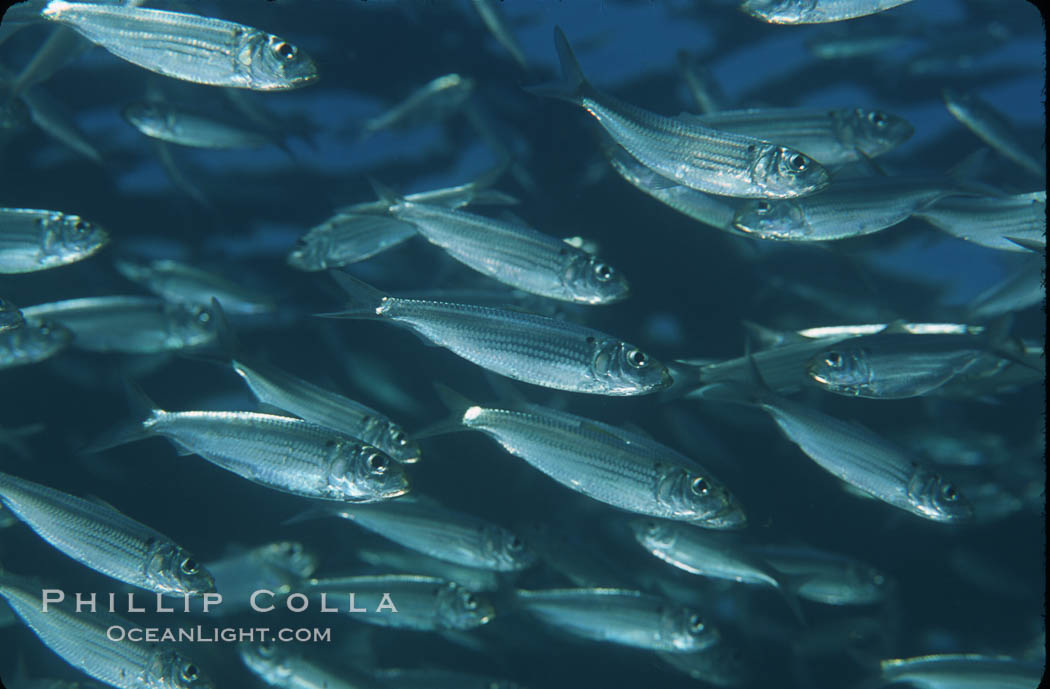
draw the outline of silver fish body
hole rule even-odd
[[[296,585],[312,576],[318,567],[319,559],[315,552],[296,541],[279,541],[260,546],[204,564],[214,578],[216,591],[223,596],[223,606],[209,613],[225,615],[248,609],[251,594],[259,590],[269,590],[279,594],[288,593]]]
[[[20,310],[12,303],[0,297],[0,334],[19,329],[25,326],[24,318]]]
[[[166,104],[154,102],[140,102],[125,106],[121,112],[123,118],[145,135],[160,140],[188,147],[212,149],[231,149],[256,148],[270,144],[268,136],[218,120],[175,108]]]
[[[439,559],[465,566],[498,571],[518,571],[535,563],[535,555],[516,534],[502,527],[471,515],[452,510],[422,499],[410,500],[394,500],[382,505],[365,505],[337,510],[336,514],[388,539],[406,547]]]
[[[133,623],[108,613],[76,614],[59,607],[50,607],[46,613],[42,611],[40,597],[41,585],[4,574],[0,576],[0,594],[40,640],[66,662],[91,677],[119,689],[213,689],[214,685],[195,663],[166,645],[111,639],[106,630],[115,625],[125,629],[133,627]]]
[[[367,546],[354,549],[353,553],[356,558],[378,572],[387,572],[394,570],[404,573],[430,576],[455,582],[470,591],[477,592],[496,591],[500,586],[500,575],[497,571],[460,565],[428,556],[416,551],[392,543],[388,545]]]
[[[200,594],[215,591],[214,580],[209,572],[200,566],[190,553],[166,536],[104,504],[76,497],[36,483],[0,473],[0,500],[10,511],[51,545],[81,563],[109,577],[161,594]]]
[[[819,194],[801,199],[751,201],[740,205],[732,224],[737,229],[759,239],[805,242],[838,240],[875,233],[896,225],[931,204],[955,192],[944,183],[898,178],[847,180],[833,185]]]
[[[260,363],[249,364],[236,360],[232,363],[234,370],[247,383],[254,396],[262,403],[288,412],[310,422],[373,445],[397,461],[405,464],[419,462],[421,450],[417,442],[408,437],[402,427],[381,413],[367,406],[292,375],[276,367]]]
[[[891,582],[884,573],[865,563],[835,554],[806,548],[792,548],[781,546],[760,546],[750,548],[777,571],[798,581],[793,591],[799,598],[830,605],[867,605],[882,602],[890,592]]]
[[[746,521],[743,511],[728,490],[707,471],[686,457],[644,436],[571,414],[533,407],[524,412],[471,406],[457,420],[464,428],[480,431],[495,439],[508,451],[572,490],[627,511],[688,522],[708,528],[740,528]]]
[[[473,305],[393,298],[345,274],[332,273],[355,302],[351,310],[332,315],[339,317],[385,320],[410,329],[428,341],[445,348],[488,370],[517,380],[555,389],[613,396],[648,395],[668,386],[672,381],[664,365],[629,343],[595,330],[564,321],[518,312]]]
[[[317,271],[349,265],[364,260],[398,245],[417,235],[416,228],[411,224],[389,217],[368,213],[346,212],[341,211],[311,229],[301,237],[297,245],[288,255],[287,262],[293,268],[305,271]]]
[[[717,687],[734,687],[745,686],[753,673],[755,665],[754,660],[747,657],[738,647],[723,640],[710,647],[693,653],[672,653],[658,652],[657,655],[667,664],[692,678]]]
[[[622,274],[600,259],[559,239],[518,224],[499,221],[464,211],[400,200],[390,205],[389,212],[400,220],[414,225],[420,234],[460,262],[503,283],[530,293],[564,301],[587,304],[606,304],[620,301],[628,296],[629,286]]]
[[[73,331],[75,348],[101,352],[155,353],[199,346],[212,342],[216,336],[212,313],[205,307],[169,303],[152,297],[122,296],[107,296],[73,299],[27,307],[22,310],[27,319],[56,322]]]
[[[1018,135],[1006,116],[989,103],[974,93],[968,93],[949,88],[943,90],[944,101],[951,114],[987,144],[1004,156],[1040,178],[1045,179],[1045,163],[1035,158]]]
[[[484,596],[470,592],[456,583],[433,577],[388,574],[372,576],[354,576],[310,581],[304,592],[331,594],[330,604],[344,605],[338,599],[350,593],[355,594],[354,605],[366,610],[349,614],[351,618],[380,626],[423,631],[446,630],[470,630],[491,622],[496,613],[495,608]],[[390,602],[395,606],[396,612],[383,606],[384,594],[388,594]]]
[[[337,670],[328,668],[295,651],[287,644],[280,644],[270,640],[253,644],[243,643],[238,646],[239,656],[246,667],[265,684],[276,689],[382,689],[383,686],[363,674],[341,667]]]
[[[904,682],[921,689],[1029,689],[1039,685],[1043,675],[1042,664],[1009,657],[974,654],[943,654],[881,661],[881,678],[886,684]]]
[[[1040,243],[1045,247],[1046,227],[1046,191],[999,197],[954,197],[946,198],[916,213],[915,216],[958,238],[994,249],[1018,252],[1029,251],[1010,239],[1019,239]]]
[[[387,689],[525,689],[513,681],[432,668],[422,669],[386,668],[372,672],[372,676],[383,683]]]
[[[579,589],[517,590],[517,597],[520,607],[548,625],[566,633],[588,639],[666,652],[683,653],[701,650],[715,644],[719,638],[718,631],[704,623],[699,615],[690,609],[676,606],[658,597],[631,590],[592,588]]]
[[[555,41],[565,79],[564,83],[554,86],[532,87],[531,92],[564,100],[580,106],[592,114],[614,140],[647,167],[690,188],[717,195],[751,198],[789,198],[811,194],[827,186],[829,179],[827,171],[818,163],[796,150],[760,139],[717,130],[686,119],[661,116],[617,100],[598,91],[587,82],[563,33],[556,27]]]
[[[882,155],[908,140],[914,132],[914,127],[904,119],[889,113],[861,108],[842,108],[830,110],[816,110],[800,108],[768,108],[717,112],[698,116],[680,116],[711,128],[775,142],[798,150],[824,165],[834,165]]]
[[[427,119],[441,119],[461,108],[474,92],[474,79],[453,73],[435,78],[415,91],[402,102],[386,112],[367,121],[364,126],[362,134],[366,136],[385,129],[407,125],[416,121]]]
[[[298,495],[329,500],[368,501],[392,498],[408,492],[409,483],[401,467],[375,448],[360,441],[299,419],[251,412],[210,412],[204,411],[170,412],[154,408],[149,417],[137,428],[118,440],[118,444],[154,435],[169,438],[181,451],[197,454],[220,467],[261,485]]]
[[[51,357],[72,345],[74,335],[72,331],[60,324],[49,322],[31,321],[20,326],[0,331],[0,370],[39,362]]]
[[[13,274],[34,272],[73,263],[92,256],[109,243],[108,233],[100,227],[77,216],[56,211],[14,208],[1,208],[0,213],[0,274]]]
[[[266,295],[236,284],[219,275],[172,260],[156,260],[146,263],[123,259],[115,262],[116,269],[128,279],[141,285],[169,302],[174,303],[209,306],[213,297],[219,300],[225,312],[238,315],[249,315],[270,313],[276,310],[276,304]]]
[[[492,0],[472,0],[473,5],[485,25],[497,40],[523,69],[527,69],[528,65],[522,47],[514,36],[497,6]]]
[[[318,79],[317,69],[310,57],[293,45],[276,36],[233,22],[190,14],[135,7],[67,2],[63,0],[52,0],[42,11],[42,16],[70,27],[92,42],[103,47],[114,55],[142,68],[174,78],[201,84],[267,91],[298,88]]]
[[[820,466],[841,480],[879,500],[924,518],[939,522],[962,522],[972,518],[972,507],[953,485],[878,435],[858,424],[841,421],[801,404],[780,398],[762,400],[759,405],[770,414],[787,437]]]
[[[782,24],[806,24],[838,22],[879,13],[907,3],[913,0],[744,0],[741,9],[755,17],[769,23]]]

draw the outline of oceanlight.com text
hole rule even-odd
[[[120,625],[113,625],[107,628],[107,636],[111,641],[118,642],[126,641],[135,643],[170,642],[209,643],[262,643],[275,640],[282,643],[312,643],[331,642],[331,628],[272,628],[266,627],[246,628],[224,627],[207,627],[200,625],[193,627],[127,627]]]

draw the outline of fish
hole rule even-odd
[[[264,134],[161,102],[137,102],[126,105],[121,112],[124,119],[146,136],[187,147],[211,149],[245,149],[258,148],[272,143],[270,138]]]
[[[25,326],[24,318],[20,310],[12,303],[0,297],[0,334],[20,329]]]
[[[0,370],[36,363],[43,361],[59,353],[72,345],[74,338],[73,331],[55,322],[31,320],[18,327],[10,327],[0,331]]]
[[[377,190],[392,217],[415,226],[416,231],[431,243],[443,249],[456,260],[481,273],[512,287],[534,294],[568,302],[594,305],[616,303],[628,297],[630,287],[622,273],[597,256],[557,238],[544,234],[524,225],[496,220],[462,210],[409,201],[397,197],[391,190],[377,186]]]
[[[880,232],[902,222],[923,209],[959,191],[944,181],[904,178],[878,178],[874,179],[846,180],[834,184],[820,194],[801,199],[748,201],[738,207],[732,223],[736,229],[758,239],[803,242],[840,240]]]
[[[763,108],[740,110],[723,110],[698,116],[685,114],[679,116],[710,128],[771,141],[796,149],[825,166],[842,164],[884,154],[910,139],[915,128],[903,118],[888,112],[864,108],[811,109],[803,108]]]
[[[205,85],[241,88],[263,91],[278,91],[298,88],[315,82],[319,75],[313,60],[299,48],[281,38],[238,23],[192,14],[144,8],[51,0],[40,13],[44,18],[72,28],[85,38],[116,56],[144,69],[177,79]]]
[[[6,573],[0,573],[0,594],[40,640],[67,663],[91,677],[119,689],[214,689],[215,685],[198,664],[167,644],[147,644],[124,639],[114,640],[107,631],[114,627],[125,629],[135,626],[130,622],[112,613],[77,614],[54,605],[45,612],[41,605],[40,583]]]
[[[319,565],[319,558],[314,550],[296,541],[276,541],[231,554],[223,558],[205,563],[204,567],[213,575],[216,590],[223,598],[222,606],[208,613],[227,615],[248,609],[252,593],[259,590],[269,590],[279,595],[292,591],[295,585],[313,576]]]
[[[78,154],[97,164],[105,164],[102,154],[78,126],[73,117],[61,103],[40,87],[34,85],[22,93],[21,100],[27,108],[32,122],[46,134]]]
[[[570,489],[594,499],[630,512],[683,521],[699,526],[716,529],[741,529],[747,521],[743,510],[728,489],[708,471],[690,459],[646,436],[572,414],[530,404],[519,410],[479,407],[448,389],[438,388],[453,413],[449,420],[420,432],[421,437],[475,429],[490,436],[506,450]]]
[[[127,296],[104,296],[72,299],[22,308],[24,318],[36,321],[53,321],[73,332],[75,348],[96,352],[155,353],[183,349],[209,344],[216,339],[213,315],[206,307],[170,303],[151,297]]]
[[[600,395],[625,396],[651,394],[670,385],[671,377],[664,365],[635,346],[599,331],[556,319],[494,308],[462,304],[394,298],[344,273],[332,272],[332,276],[351,297],[351,309],[326,316],[341,318],[385,320],[413,331],[426,341],[447,349],[485,369],[516,380],[555,389]]]
[[[313,688],[336,689],[383,689],[386,685],[375,681],[363,673],[343,667],[331,669],[298,652],[291,650],[292,646],[269,640],[260,642],[239,644],[237,650],[239,656],[244,665],[267,686],[283,689],[302,689]]]
[[[403,546],[441,560],[464,566],[503,572],[519,571],[535,564],[536,556],[519,536],[508,529],[478,517],[444,507],[434,501],[414,495],[412,499],[391,500],[381,505],[365,505],[331,510],[331,514],[348,520]]]
[[[792,547],[774,544],[764,544],[748,548],[776,571],[798,582],[793,591],[799,598],[828,605],[869,605],[883,602],[893,590],[893,582],[885,573],[868,564],[836,554],[805,547]]]
[[[1034,256],[1010,268],[1002,280],[990,286],[978,294],[966,305],[967,317],[975,321],[993,319],[1012,312],[1018,312],[1044,302],[1046,297],[1045,283],[1043,274],[1046,263],[1042,257]]]
[[[372,671],[371,675],[388,689],[525,689],[522,685],[509,680],[433,668],[421,669],[393,668],[383,668]]]
[[[754,17],[773,24],[809,24],[838,22],[883,12],[908,3],[913,0],[744,0],[740,8]]]
[[[830,177],[824,167],[799,151],[760,139],[717,130],[686,120],[661,116],[620,101],[596,90],[586,79],[563,32],[555,27],[555,43],[562,67],[564,80],[560,83],[528,87],[530,93],[567,101],[580,106],[592,114],[611,137],[644,165],[661,175],[696,190],[717,195],[750,198],[790,198],[812,194],[829,185]]]
[[[0,500],[17,518],[25,523],[52,546],[88,567],[117,580],[160,594],[171,595],[199,595],[216,591],[212,575],[184,548],[165,535],[125,515],[106,503],[79,498],[49,487],[0,472]]]
[[[168,259],[162,259],[146,262],[123,258],[115,261],[114,265],[118,272],[129,280],[141,285],[169,303],[204,306],[210,305],[213,298],[219,300],[225,312],[238,315],[253,315],[273,313],[277,310],[277,304],[269,295],[239,285],[218,274],[200,269],[184,263]]]
[[[354,557],[379,572],[388,572],[395,569],[403,573],[430,576],[455,582],[472,592],[490,592],[500,589],[500,575],[498,571],[460,565],[428,556],[402,546],[390,545],[363,546],[353,550]]]
[[[384,113],[370,119],[362,126],[361,137],[365,138],[379,131],[392,128],[408,126],[422,120],[437,120],[442,119],[462,108],[474,91],[475,83],[473,79],[454,73],[437,77],[410,94],[405,100]]]
[[[1025,661],[1008,656],[1001,656],[974,654],[941,654],[909,658],[882,660],[880,664],[881,685],[905,682],[921,689],[1028,689],[1039,685],[1044,671],[1040,663]]]
[[[52,29],[48,37],[34,54],[32,58],[12,81],[9,94],[10,99],[17,98],[34,85],[47,80],[63,67],[72,59],[91,47],[91,43],[86,41],[73,30],[67,27],[57,26]]]
[[[521,46],[507,25],[502,13],[498,10],[492,0],[472,0],[472,4],[488,30],[505,49],[522,69],[528,69],[528,64]]]
[[[103,228],[76,215],[56,211],[19,208],[0,208],[0,274],[19,274],[41,271],[77,262],[94,255],[109,243],[109,234]]]
[[[686,653],[705,649],[715,644],[720,637],[718,631],[705,623],[700,615],[691,609],[675,605],[659,597],[632,590],[601,588],[582,588],[578,589],[516,590],[516,598],[521,609],[557,630],[586,639],[672,653]]]
[[[1036,192],[1012,195],[979,197],[952,197],[943,199],[915,213],[914,216],[955,237],[993,249],[1018,252],[1025,252],[1031,250],[1016,240],[1031,242],[1045,250],[1046,236],[1046,191],[1042,190]]]
[[[410,485],[402,466],[371,445],[299,419],[253,412],[198,411],[170,412],[159,408],[140,391],[131,388],[132,399],[145,418],[139,423],[113,431],[92,443],[86,451],[95,452],[158,435],[171,441],[180,454],[196,454],[224,469],[263,486],[304,497],[346,501],[369,501],[393,498],[408,493]]]
[[[928,394],[988,358],[998,356],[1017,361],[1017,356],[1004,350],[988,337],[963,335],[920,335],[904,332],[893,332],[886,332],[847,339],[815,354],[806,365],[807,375],[823,389],[836,394],[873,399],[904,399]]]
[[[800,620],[804,620],[795,590],[799,586],[799,582],[779,572],[761,558],[728,540],[678,523],[633,519],[629,525],[635,539],[644,549],[657,558],[675,567],[691,574],[774,588],[782,596],[793,612]]]
[[[496,609],[486,597],[478,593],[473,593],[456,583],[433,577],[395,574],[368,576],[353,576],[324,579],[311,579],[302,590],[307,593],[328,593],[331,597],[328,602],[343,606],[337,599],[349,593],[354,593],[353,605],[366,609],[349,615],[352,619],[380,626],[421,631],[454,630],[473,630],[488,623],[496,616]],[[382,607],[384,600],[392,602],[394,608]]]
[[[947,108],[952,115],[982,140],[1003,156],[1045,181],[1045,163],[1034,157],[1029,151],[1030,147],[1021,140],[1008,118],[991,104],[975,93],[946,87],[941,91]]]
[[[657,652],[657,656],[665,663],[694,679],[719,687],[734,687],[743,686],[748,682],[756,664],[742,652],[739,646],[729,643],[724,639],[709,648],[691,653],[675,653]]]

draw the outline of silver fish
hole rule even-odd
[[[1030,153],[1029,148],[1019,137],[1009,119],[992,105],[974,93],[968,93],[945,87],[942,93],[946,106],[951,114],[987,144],[1004,156],[1038,177],[1045,179],[1045,164]]]
[[[821,165],[798,151],[760,139],[716,130],[688,120],[661,116],[622,102],[598,91],[587,81],[562,31],[555,27],[555,43],[562,66],[564,82],[528,88],[534,94],[557,98],[581,106],[597,118],[602,127],[622,146],[643,164],[658,173],[696,190],[719,195],[752,198],[790,198],[815,193],[829,184],[829,175]]]
[[[879,13],[907,3],[913,0],[744,0],[741,9],[751,15],[768,23],[783,24],[807,24],[836,22]]]
[[[291,645],[278,643],[270,640],[253,644],[241,643],[238,648],[239,656],[246,667],[268,686],[280,689],[381,689],[385,686],[362,674],[345,668],[330,669],[293,650]]]
[[[667,664],[692,678],[717,687],[737,687],[746,685],[758,664],[752,659],[746,657],[739,647],[723,639],[709,648],[691,653],[674,653],[658,652],[657,655]]]
[[[367,121],[362,128],[362,138],[384,129],[408,125],[420,120],[431,119],[441,119],[461,108],[473,92],[475,84],[473,79],[453,73],[435,78],[415,91],[403,101],[388,111]]]
[[[27,106],[32,122],[45,133],[80,155],[98,164],[103,164],[102,155],[77,124],[72,115],[63,104],[39,87],[31,87],[22,93],[21,99]]]
[[[123,118],[146,136],[184,146],[211,149],[230,149],[257,148],[272,143],[266,135],[215,119],[158,102],[140,102],[126,105],[121,112]]]
[[[70,60],[91,47],[91,43],[86,41],[70,28],[59,26],[53,28],[50,34],[35,53],[33,57],[12,81],[9,97],[16,98],[33,85],[47,80],[56,72],[67,64]]]
[[[23,326],[0,331],[0,370],[39,362],[51,357],[70,346],[74,338],[73,332],[60,324],[49,322],[31,322],[23,324]]]
[[[886,112],[861,108],[843,108],[828,110],[797,108],[765,108],[717,112],[698,116],[682,114],[681,118],[693,120],[710,128],[772,141],[798,150],[824,165],[834,165],[882,155],[908,140],[914,132],[914,127],[904,119]]]
[[[629,295],[629,284],[622,274],[600,258],[559,239],[539,232],[527,226],[496,220],[461,210],[397,199],[389,191],[383,191],[391,215],[404,222],[412,224],[422,236],[457,260],[475,270],[508,285],[530,293],[564,301],[587,304],[607,304],[621,301]]]
[[[705,624],[700,615],[690,609],[674,605],[658,597],[631,590],[598,588],[579,589],[517,590],[517,598],[521,607],[544,623],[564,632],[587,639],[674,653],[686,653],[700,650],[715,645],[720,637],[716,629]]]
[[[329,500],[370,501],[390,498],[405,494],[409,489],[408,480],[401,466],[377,449],[360,441],[299,419],[251,412],[216,412],[204,411],[170,412],[158,408],[146,399],[141,399],[138,406],[150,408],[148,416],[140,423],[97,442],[92,449],[96,451],[157,435],[169,438],[182,454],[197,454],[220,467],[261,485],[292,494]]]
[[[385,668],[371,672],[372,676],[383,683],[387,689],[525,689],[520,684],[507,680],[432,668],[423,669]]]
[[[354,556],[377,571],[388,572],[395,569],[400,572],[435,577],[455,582],[468,590],[475,592],[496,591],[500,586],[500,575],[497,571],[464,566],[431,557],[404,547],[391,544],[355,548],[353,552]]]
[[[906,683],[921,689],[1031,689],[1039,685],[1044,671],[1041,663],[1020,660],[1012,657],[974,654],[942,654],[900,659],[881,660],[881,678],[884,684]]]
[[[767,397],[759,401],[759,406],[769,413],[788,438],[821,467],[846,483],[879,500],[929,520],[951,523],[965,521],[973,517],[972,509],[963,495],[950,483],[894,445],[861,425],[838,420],[809,407],[783,398]]]
[[[25,326],[24,318],[20,310],[10,302],[0,297],[0,334],[19,329]]]
[[[760,239],[804,242],[838,240],[875,233],[896,225],[943,198],[957,192],[944,182],[909,178],[878,178],[837,182],[820,194],[801,199],[749,201],[738,207],[732,226],[739,230]]]
[[[884,601],[892,587],[892,583],[884,573],[865,563],[835,554],[808,548],[763,545],[749,548],[776,570],[796,582],[793,592],[799,597],[807,600],[830,605],[868,605]]]
[[[190,14],[143,8],[68,2],[64,0],[53,0],[40,12],[43,17],[73,28],[87,39],[123,59],[142,68],[174,78],[201,84],[267,91],[298,88],[318,79],[317,69],[311,58],[295,46],[276,36],[233,22]]]
[[[248,385],[255,397],[262,403],[287,412],[308,421],[373,445],[397,461],[408,464],[418,462],[421,456],[421,449],[417,442],[408,437],[402,427],[381,413],[365,405],[310,383],[273,366],[261,363],[247,364],[236,359],[232,362],[234,370]]]
[[[968,315],[974,320],[989,319],[1008,313],[1020,311],[1044,302],[1046,297],[1044,270],[1046,263],[1045,259],[1034,256],[1009,269],[1005,277],[999,282],[989,287],[973,298],[967,306]]]
[[[108,233],[100,227],[77,216],[56,211],[14,208],[0,208],[0,274],[13,274],[35,272],[80,261],[93,255],[103,248],[109,241]]]
[[[48,487],[9,475],[0,473],[0,499],[9,510],[51,545],[79,562],[109,577],[161,594],[199,594],[216,591],[212,575],[196,561],[190,553],[166,536],[139,522],[128,517],[107,504],[79,498]]]
[[[523,69],[527,69],[528,65],[523,50],[506,23],[505,19],[492,0],[472,0],[473,5],[485,25],[497,40]]]
[[[198,346],[212,342],[216,336],[212,313],[205,307],[169,303],[152,297],[123,296],[108,296],[74,299],[22,308],[23,314],[27,319],[38,321],[54,321],[71,330],[75,336],[74,346],[80,349],[102,352],[155,353]]]
[[[338,598],[354,593],[353,605],[366,610],[349,614],[352,619],[380,626],[424,631],[445,630],[470,630],[491,622],[496,613],[492,603],[482,595],[473,593],[456,583],[432,577],[409,575],[390,574],[373,576],[353,576],[330,579],[312,579],[303,590],[308,593],[329,593],[328,605],[338,605],[341,611],[343,604]],[[395,606],[393,610],[383,605],[385,600]]]
[[[41,605],[41,584],[8,574],[0,574],[0,593],[18,615],[44,644],[70,665],[91,677],[119,689],[213,689],[214,685],[196,664],[169,646],[111,639],[106,631],[114,625],[126,629],[134,627],[133,623],[110,613],[76,614],[54,605],[44,612]]]
[[[271,313],[278,309],[275,303],[268,295],[241,286],[228,280],[223,276],[176,261],[164,259],[146,263],[120,258],[114,264],[117,270],[129,280],[141,285],[169,302],[192,305],[209,306],[213,298],[219,300],[225,312],[240,315],[249,315]]]
[[[422,337],[490,371],[521,381],[556,389],[614,396],[648,395],[670,385],[671,379],[664,365],[633,345],[598,331],[564,321],[523,313],[473,305],[394,298],[346,274],[332,272],[333,276],[351,297],[352,309],[331,315],[335,317],[386,320],[414,331]]]
[[[644,435],[624,430],[579,416],[531,405],[521,411],[480,407],[461,400],[447,399],[454,412],[450,422],[437,428],[435,432],[451,432],[464,429],[481,431],[501,444],[507,452],[520,458],[568,488],[596,500],[632,512],[689,522],[702,527],[720,529],[740,528],[747,522],[743,511],[728,490],[705,469],[686,457]]]
[[[333,514],[353,522],[403,546],[442,560],[466,566],[497,571],[517,571],[528,567],[535,562],[536,556],[516,534],[498,525],[470,515],[443,507],[433,501],[417,498],[405,500],[393,500],[381,505],[364,505],[333,510]]]
[[[1006,196],[972,197],[957,197],[945,198],[913,215],[958,238],[998,250],[1025,252],[1030,250],[1013,241],[1018,239],[1042,245],[1045,250],[1046,234],[1046,191]]]
[[[255,547],[205,564],[205,568],[212,574],[217,592],[223,596],[223,605],[210,613],[226,615],[248,609],[251,593],[260,590],[270,590],[277,594],[289,593],[294,586],[312,576],[318,567],[319,559],[315,552],[297,541],[279,541]]]

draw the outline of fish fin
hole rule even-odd
[[[1046,252],[1046,247],[1045,238],[1042,240],[1028,238],[1004,236],[1005,239],[1023,248],[1033,252],[1045,254]]]
[[[425,427],[411,434],[412,438],[419,439],[470,430],[462,424],[462,420],[467,411],[477,406],[474,402],[450,387],[439,382],[434,382],[434,390],[445,406],[451,411],[448,418]]]
[[[341,512],[342,504],[338,509],[333,506],[313,507],[289,518],[281,522],[281,526],[286,526],[308,521],[336,516]]]
[[[792,613],[802,626],[809,626],[802,609],[800,600],[796,592],[798,588],[792,588],[793,583],[785,582],[783,578],[779,578],[780,584],[777,589],[783,599],[788,606]],[[797,585],[801,585],[801,580]]]
[[[1021,340],[1011,335],[1014,318],[1012,313],[1007,313],[998,317],[988,324],[981,336],[988,348],[993,354],[1018,365],[1045,374],[1045,369],[1034,365],[1023,358],[1024,346]]]
[[[93,454],[125,444],[152,437],[153,433],[147,424],[150,419],[159,414],[164,413],[135,382],[129,379],[124,379],[124,388],[131,407],[136,417],[141,419],[137,422],[122,425],[102,434],[80,450],[80,454]]]
[[[782,331],[767,327],[751,321],[745,320],[741,322],[750,337],[757,341],[760,348],[764,349],[773,348],[786,344],[809,341],[810,339],[791,331]]]
[[[385,293],[354,277],[345,272],[330,270],[329,274],[347,294],[350,299],[351,307],[345,311],[330,313],[314,314],[319,317],[338,318],[371,319],[381,319],[378,311],[384,301],[389,298]]]
[[[519,199],[507,193],[492,189],[482,189],[474,192],[473,197],[469,200],[469,205],[517,205],[521,203]]]
[[[291,418],[302,418],[289,412],[274,405],[258,401],[257,406],[258,411],[262,413]]]
[[[867,170],[877,176],[883,177],[887,177],[889,176],[885,170],[875,161],[873,157],[864,152],[859,149],[854,149],[858,156],[858,161],[862,162]]]
[[[703,376],[703,367],[719,360],[676,360],[665,363],[672,377],[672,385],[658,393],[658,399],[662,402],[670,401],[684,397],[698,391],[704,387]]]
[[[879,334],[910,334],[910,331],[906,327],[907,321],[903,319],[897,319],[886,325],[883,329],[879,331]]]
[[[389,207],[395,205],[404,199],[392,188],[384,184],[375,178],[368,176],[368,182],[372,187],[378,199]]]
[[[555,26],[554,33],[554,40],[564,78],[560,81],[525,87],[525,90],[535,95],[563,100],[579,105],[584,96],[593,89],[587,81],[566,37],[560,27]]]
[[[114,505],[102,498],[94,494],[84,495],[84,499],[96,504],[119,512],[119,511]]]

